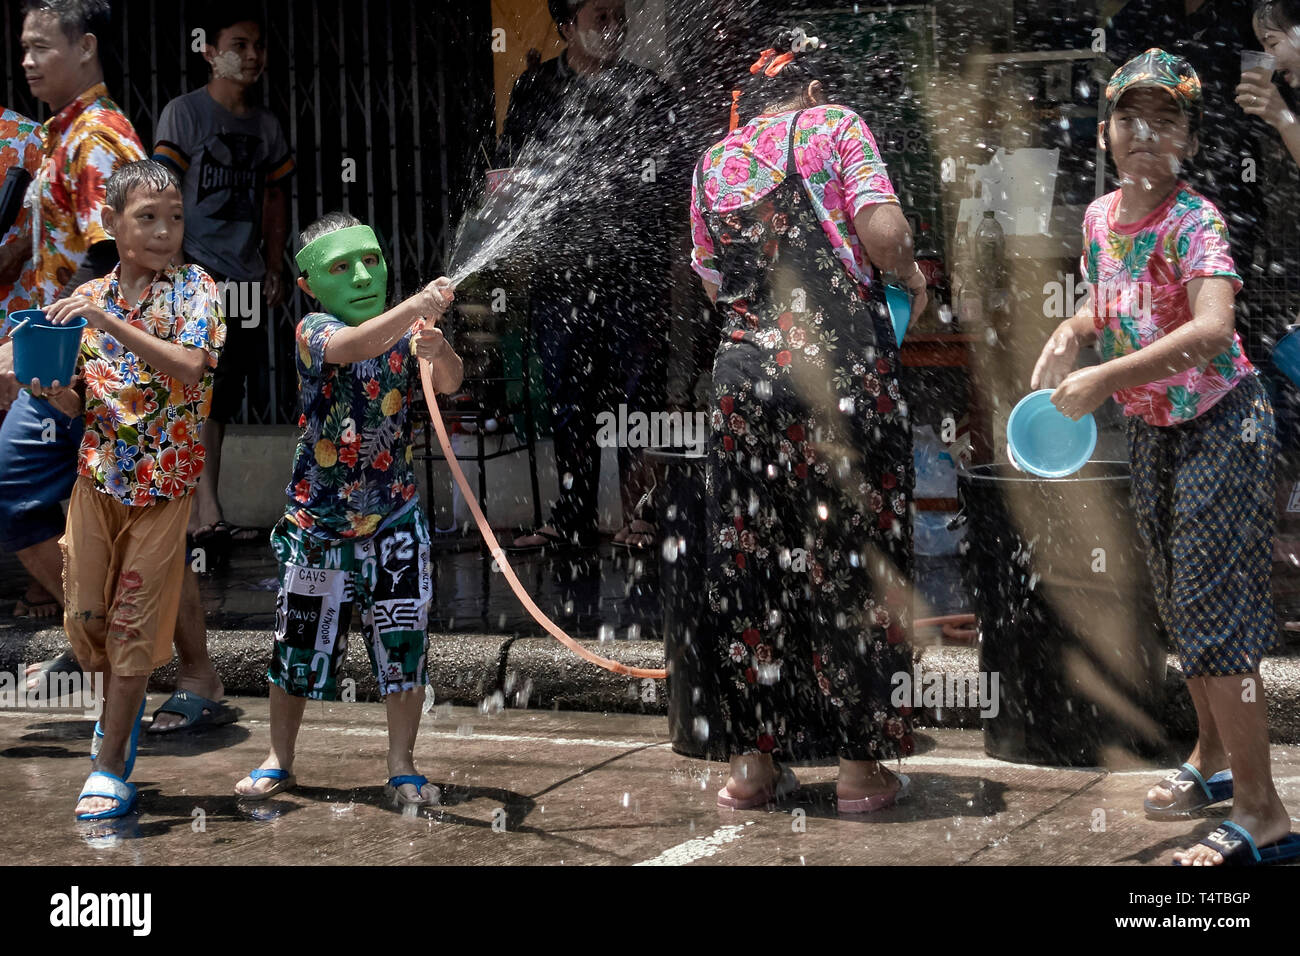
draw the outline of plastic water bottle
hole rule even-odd
[[[993,210],[986,210],[974,236],[976,270],[980,283],[987,292],[999,288],[1005,250],[1005,234]]]

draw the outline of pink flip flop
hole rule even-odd
[[[793,772],[787,767],[781,766],[780,775],[774,785],[770,785],[762,791],[748,798],[733,797],[725,785],[717,794],[717,803],[719,807],[735,810],[745,810],[760,807],[777,801],[795,791],[800,786]]]
[[[847,800],[842,798],[838,798],[838,812],[843,813],[863,814],[882,810],[892,806],[907,796],[910,790],[910,780],[905,774],[897,774],[900,784],[897,790],[858,799]]]

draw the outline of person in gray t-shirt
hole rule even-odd
[[[249,102],[249,93],[265,68],[266,56],[259,4],[227,2],[204,23],[204,55],[212,72],[206,86],[171,100],[164,108],[157,125],[153,158],[172,167],[181,179],[185,210],[184,258],[204,268],[218,283],[237,283],[226,292],[228,339],[214,378],[212,407],[202,435],[207,457],[191,517],[190,532],[195,544],[206,547],[209,562],[221,559],[235,530],[225,522],[218,494],[224,427],[240,413],[248,374],[266,369],[267,333],[262,317],[263,295],[268,310],[284,301],[283,262],[288,216],[287,181],[294,168],[294,158],[276,115]]]
[[[270,251],[262,257],[263,227],[271,204],[265,201],[293,170],[294,161],[276,116],[264,108],[252,107],[239,114],[213,97],[210,84],[170,101],[160,114],[154,158],[168,161],[181,174],[186,212],[185,254],[190,261],[201,263],[231,279],[244,281],[261,280],[280,270],[269,267]]]

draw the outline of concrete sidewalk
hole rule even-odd
[[[117,821],[77,824],[71,810],[88,769],[89,719],[40,713],[0,712],[0,828],[5,834],[7,864],[431,864],[516,866],[534,864],[756,864],[991,865],[1168,864],[1174,851],[1209,833],[1227,810],[1177,822],[1149,822],[1140,809],[1145,791],[1165,768],[1063,769],[1010,764],[985,757],[976,731],[941,730],[919,735],[917,754],[903,762],[913,795],[895,808],[860,818],[837,815],[834,802],[834,767],[799,767],[800,790],[776,809],[736,812],[717,809],[714,796],[725,780],[725,765],[679,757],[667,746],[663,717],[507,710],[492,717],[467,708],[436,707],[425,717],[416,751],[417,767],[444,790],[442,805],[405,818],[382,802],[387,737],[381,704],[309,704],[300,740],[296,790],[263,803],[240,802],[233,795],[233,784],[261,761],[267,749],[267,701],[259,698],[234,701],[244,712],[240,722],[204,735],[145,740],[133,779],[141,788],[139,813]],[[1281,797],[1294,811],[1300,810],[1300,747],[1278,746],[1272,752]]]

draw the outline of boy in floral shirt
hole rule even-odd
[[[443,315],[452,298],[450,282],[442,278],[386,313],[387,266],[374,231],[349,215],[333,212],[307,228],[300,237],[299,286],[328,310],[307,315],[297,328],[297,359],[303,415],[285,514],[272,533],[272,545],[281,567],[275,645],[268,673],[271,705],[271,750],[266,760],[235,786],[237,795],[259,800],[291,787],[296,736],[307,699],[338,700],[337,673],[346,655],[347,633],[354,604],[361,610],[370,661],[387,708],[389,730],[388,789],[393,801],[412,808],[436,802],[438,789],[414,771],[413,752],[426,686],[427,613],[433,592],[427,523],[417,496],[412,465],[410,404],[419,380],[418,358],[431,362],[435,390],[448,394],[460,386],[463,365],[440,332],[425,320]]]
[[[169,659],[185,567],[185,531],[204,452],[197,438],[210,401],[212,373],[225,338],[216,283],[196,266],[173,266],[183,242],[183,200],[174,174],[151,160],[121,166],[107,182],[103,226],[115,238],[121,261],[108,276],[88,282],[46,311],[56,325],[82,316],[86,321],[78,367],[80,385],[53,389],[49,399],[66,414],[75,415],[84,404],[85,427],[64,537],[65,628],[77,658],[88,673],[104,672],[105,702],[99,753],[76,808],[79,820],[123,816],[135,805],[136,789],[129,782],[149,674]]]
[[[1274,862],[1300,856],[1300,843],[1271,778],[1266,701],[1259,672],[1261,658],[1277,639],[1271,587],[1275,434],[1273,410],[1235,331],[1234,296],[1243,287],[1230,253],[1224,221],[1215,206],[1179,178],[1184,163],[1196,152],[1201,106],[1201,83],[1188,61],[1155,48],[1120,67],[1105,89],[1109,115],[1098,132],[1119,173],[1121,188],[1092,202],[1086,214],[1083,268],[1091,286],[1088,301],[1076,315],[1062,323],[1044,348],[1032,377],[1032,388],[1053,387],[1052,403],[1073,420],[1091,413],[1111,394],[1123,407],[1128,420],[1132,504],[1163,623],[1177,654],[1199,717],[1198,741],[1186,764],[1150,789],[1143,809],[1154,819],[1176,819],[1227,799],[1235,801],[1228,819],[1201,842],[1173,856],[1184,865]],[[1097,338],[1104,362],[1074,371],[1079,347]]]

